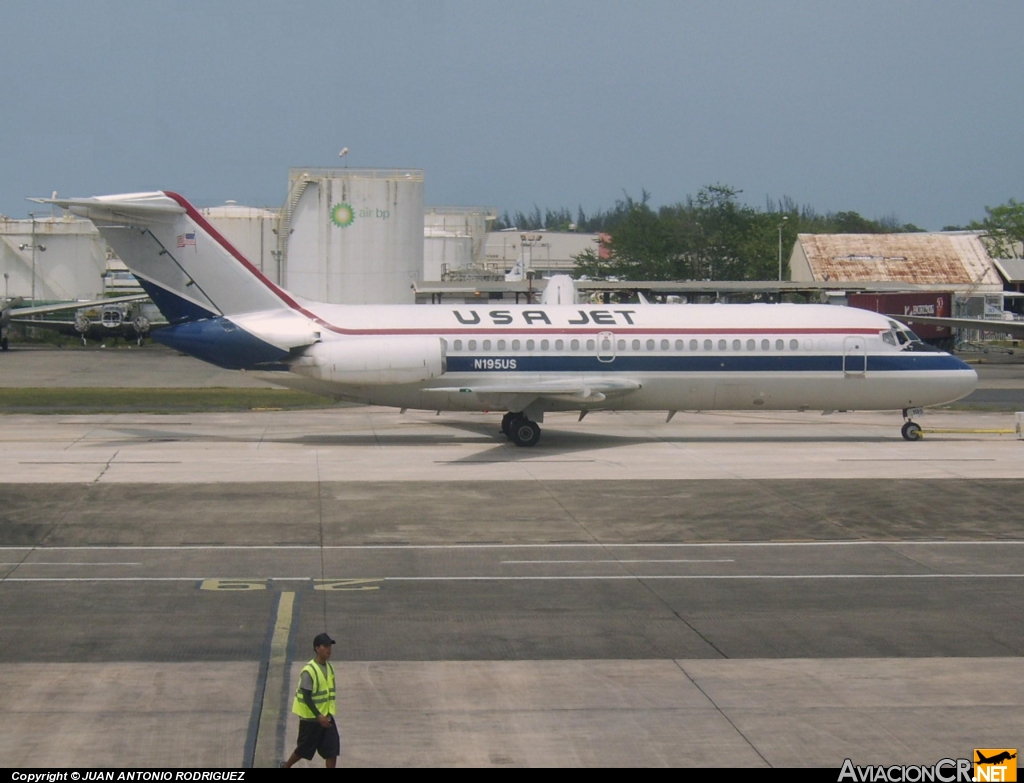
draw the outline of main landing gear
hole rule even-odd
[[[501,425],[502,431],[515,445],[523,447],[535,445],[539,441],[541,434],[540,426],[526,417],[525,413],[517,412],[508,412],[503,416]]]
[[[923,435],[922,428],[916,423],[912,421],[910,417],[915,414],[921,412],[920,409],[904,409],[903,414],[905,421],[902,427],[901,432],[903,438],[908,441],[917,441],[922,439]]]

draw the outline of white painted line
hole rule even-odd
[[[116,562],[94,563],[68,562],[40,562],[27,561],[23,562],[18,562],[0,563],[0,566],[123,566],[138,566],[142,563],[132,562]]]
[[[469,543],[447,544],[377,544],[355,545],[325,545],[322,549],[343,551],[384,550],[532,549],[587,548],[596,549],[705,548],[728,547],[740,548],[880,546],[1005,546],[1024,545],[1024,539],[1005,540],[915,540],[911,541],[863,540],[767,542],[619,543],[568,542],[527,544]],[[116,545],[53,547],[43,546],[24,546],[0,547],[0,551],[105,551],[109,550],[132,551],[283,551],[321,550],[320,545],[182,545],[152,546]]]
[[[384,581],[491,581],[600,580],[774,580],[881,579],[957,579],[1024,578],[1024,572],[1015,574],[828,574],[806,575],[619,575],[593,576],[492,576],[440,577],[384,577]]]
[[[617,559],[609,560],[501,560],[501,564],[628,564],[651,563],[733,563],[735,559]]]
[[[409,576],[373,577],[377,581],[436,582],[457,581],[536,581],[651,580],[857,580],[884,579],[1024,579],[1024,573],[1006,573],[984,574],[968,574],[812,574],[762,575],[754,574],[732,575],[609,575],[599,576],[577,575],[551,576]],[[11,577],[1,581],[5,582],[189,582],[204,581],[205,577]],[[283,577],[237,578],[220,578],[224,581],[276,581],[293,582],[298,581],[313,582],[313,577]]]

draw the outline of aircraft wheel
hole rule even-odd
[[[523,447],[533,446],[539,441],[541,434],[541,430],[538,424],[522,416],[517,416],[510,422],[509,429],[509,437],[515,445]]]
[[[908,441],[914,441],[921,440],[923,436],[922,429],[916,422],[908,421],[902,426],[901,433],[903,438]]]
[[[501,426],[501,430],[506,437],[511,437],[510,428],[511,422],[515,419],[518,414],[514,412],[508,412],[502,417]]]

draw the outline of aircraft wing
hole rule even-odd
[[[924,316],[915,316],[890,314],[891,317],[911,326],[915,323],[1008,334],[1014,337],[1024,338],[1024,321],[1014,321]]]
[[[513,398],[545,398],[584,403],[598,403],[612,396],[627,394],[642,388],[640,383],[625,379],[602,379],[568,378],[549,381],[495,384],[483,383],[460,387],[444,387],[427,389],[424,391],[447,393],[472,393],[485,400],[493,400],[495,407],[502,407]]]
[[[12,319],[18,319],[37,314],[46,314],[60,311],[99,307],[112,304],[148,300],[148,294],[135,294],[118,297],[88,301],[78,301],[55,304],[12,308],[9,312]]]

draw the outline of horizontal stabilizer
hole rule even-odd
[[[108,223],[123,223],[132,224],[136,219],[147,223],[164,219],[170,221],[185,213],[185,209],[161,192],[153,193],[127,194],[121,196],[61,199],[32,198],[28,200],[42,204],[52,204],[68,210],[77,216]]]

